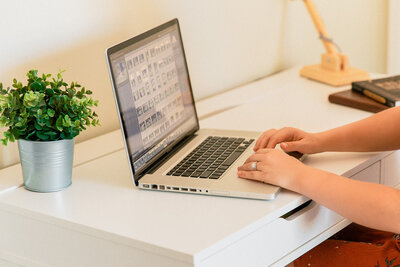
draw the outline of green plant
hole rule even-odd
[[[72,139],[88,126],[95,126],[99,125],[98,115],[91,109],[98,105],[98,101],[87,96],[93,93],[75,82],[68,83],[64,82],[61,71],[57,74],[57,78],[51,78],[51,74],[45,74],[38,76],[38,70],[30,70],[27,74],[28,80],[25,86],[14,78],[12,88],[3,89],[3,83],[0,83],[0,126],[9,128],[3,134],[5,139],[0,139],[5,146],[8,141],[14,142],[17,139],[22,139],[36,141],[52,141],[66,139]]]

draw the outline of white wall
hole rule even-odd
[[[65,78],[69,81],[76,80],[94,92],[94,97],[101,101],[98,110],[102,127],[92,128],[80,135],[77,142],[118,128],[119,126],[104,56],[105,49],[111,45],[140,33],[173,18],[178,17],[180,21],[195,98],[199,99],[234,87],[293,65],[301,65],[318,62],[323,49],[302,1],[274,0],[251,0],[247,1],[211,0],[196,1],[182,0],[73,0],[66,1],[56,0],[20,0],[6,1],[1,2],[0,31],[1,40],[0,59],[0,81],[8,86],[14,77],[21,79],[30,68],[38,68],[41,72],[55,73],[60,69],[66,69]],[[345,53],[349,55],[353,66],[376,72],[385,72],[386,60],[386,26],[387,2],[379,0],[360,0],[344,1],[314,0],[326,22],[328,31],[342,47]],[[10,145],[5,149],[1,149],[0,166],[5,166],[16,162],[18,158],[15,145]]]
[[[385,73],[387,61],[387,41],[388,9],[388,0],[337,0],[333,1],[329,0],[313,0],[323,20],[329,36],[339,45],[343,53],[348,55],[352,67],[363,69],[370,72]],[[284,52],[284,66],[315,64],[320,61],[320,56],[324,49],[313,24],[304,6],[303,1],[288,1],[287,8],[285,14],[286,16],[284,29],[285,33]]]
[[[388,73],[400,75],[400,15],[399,17],[400,10],[400,0],[390,0],[389,5],[390,9],[389,10],[389,14],[388,37],[388,56],[387,69]]]

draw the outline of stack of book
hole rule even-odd
[[[333,103],[347,106],[373,112],[378,112],[388,108],[400,105],[400,75],[385,78],[362,81],[352,83],[352,88],[348,90],[343,91],[329,95],[329,101]]]

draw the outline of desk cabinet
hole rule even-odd
[[[371,165],[355,174],[350,177],[352,179],[368,182],[375,183],[379,184],[381,180],[381,160],[379,160]]]
[[[186,262],[182,262],[167,256],[156,253],[151,248],[145,249],[136,247],[129,239],[121,240],[121,238],[106,232],[102,232],[91,229],[85,229],[72,224],[70,225],[53,220],[48,221],[48,218],[39,218],[39,216],[32,215],[0,209],[0,227],[1,231],[0,238],[0,266],[8,267],[15,266],[44,267],[52,266],[67,267],[87,267],[91,266],[102,267],[131,267],[136,266],[157,267],[161,266],[170,267],[183,267],[194,266]]]
[[[185,266],[283,266],[318,244],[350,223],[347,219],[311,200],[310,204],[290,215],[285,214],[271,221],[254,228],[241,238],[216,249],[205,257],[199,256],[201,252],[190,255],[186,255],[172,250],[168,252],[159,250],[154,246],[111,233],[68,222],[62,219],[52,218],[46,215],[21,209],[16,210],[8,205],[0,204],[0,228],[8,231],[1,231],[0,258],[23,265],[34,266],[49,265],[54,266]],[[400,177],[400,173],[397,166],[393,166],[393,161],[397,161],[398,155],[393,153],[382,159],[377,159],[350,177],[377,183],[381,180],[383,170],[382,165],[387,167],[386,173],[396,174],[385,180],[395,184],[395,177]],[[258,200],[249,201],[248,205],[259,204]],[[36,193],[30,196],[41,198]],[[79,187],[80,183],[76,182],[74,186]],[[274,204],[276,202],[260,202]]]
[[[295,211],[292,210],[308,200],[303,196],[283,189],[275,201],[263,201],[144,191],[133,187],[120,131],[81,143],[76,146],[76,165],[73,185],[66,190],[57,193],[41,194],[28,192],[18,186],[22,183],[22,174],[18,165],[0,171],[0,266],[174,266],[180,267],[193,266],[284,266],[336,233],[351,222],[338,214],[314,202]],[[313,132],[324,130],[367,117],[369,113],[327,103],[327,99],[332,90],[344,90],[340,88],[333,88],[298,77],[298,69],[292,69],[253,83],[201,101],[197,106],[204,119],[200,121],[202,127],[211,128],[262,131],[269,128],[280,128],[289,125]],[[400,155],[398,151],[390,153],[323,153],[310,156],[307,164],[313,167],[361,180],[395,186],[400,183]],[[217,106],[219,110],[208,110]],[[249,91],[253,97],[249,99]]]
[[[389,186],[394,187],[400,184],[400,151],[396,151],[383,159],[382,160],[382,172],[381,183]]]
[[[204,261],[201,266],[214,267],[221,266],[267,266],[272,265],[281,266],[288,263],[302,254],[298,248],[310,241],[308,250],[322,241],[337,231],[338,225],[342,228],[351,223],[338,214],[313,201],[306,206],[289,217],[282,216],[269,224],[248,235],[244,239],[237,243]],[[351,176],[352,179],[366,181],[376,183],[380,183],[381,173],[381,162],[380,160]],[[333,229],[336,229],[330,235],[329,232]],[[259,255],[265,255],[261,258]]]

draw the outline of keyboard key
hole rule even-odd
[[[209,136],[172,169],[166,175],[172,175],[188,177],[189,176],[194,178],[199,177],[203,178],[218,179],[240,155],[254,139],[252,140],[246,140],[243,138],[223,137]]]
[[[224,171],[230,167],[228,166],[220,165],[222,166],[219,166],[218,170]]]
[[[228,159],[224,160],[226,161],[222,163],[222,165],[226,165],[228,166],[232,164],[242,153],[240,152],[234,151],[236,152],[234,152],[230,155]]]
[[[212,171],[207,171],[203,172],[200,176],[200,178],[208,178],[212,173]]]
[[[198,171],[195,172],[190,175],[190,177],[195,177],[195,178],[200,176],[202,172]]]

